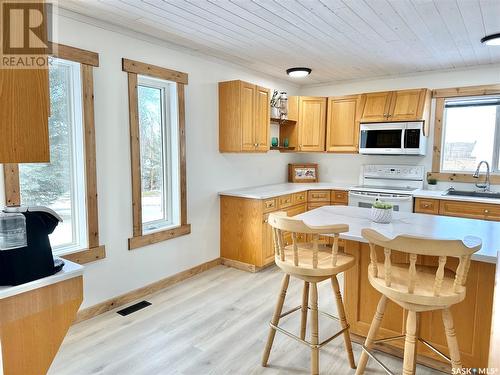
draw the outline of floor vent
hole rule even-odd
[[[118,311],[117,312],[118,314],[122,316],[126,316],[137,311],[147,307],[151,305],[151,303],[147,301],[142,301],[135,304]]]

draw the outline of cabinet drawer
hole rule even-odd
[[[332,204],[341,205],[347,205],[348,203],[348,191],[334,190],[331,192],[331,198]]]
[[[441,200],[440,203],[439,213],[442,215],[478,219],[489,220],[493,220],[497,221],[500,220],[500,205],[468,202],[458,201],[453,201]]]
[[[262,201],[263,207],[263,212],[269,212],[274,211],[278,209],[278,199],[276,198],[271,198]]]
[[[289,207],[293,205],[293,197],[290,193],[289,195],[284,195],[279,197],[278,200],[279,204],[279,208],[281,209]]]
[[[306,203],[306,192],[302,192],[298,193],[294,193],[293,196],[293,204],[296,205],[294,204]]]
[[[414,211],[417,213],[435,214],[435,215],[439,214],[439,200],[434,199],[430,199],[416,198],[415,201],[415,207]]]
[[[308,211],[319,207],[326,206],[330,205],[330,202],[312,202],[307,204],[307,209]]]
[[[291,217],[298,215],[302,213],[306,212],[307,209],[306,204],[300,204],[302,205],[295,206],[291,208],[286,211],[288,216]]]
[[[330,191],[328,190],[312,190],[308,192],[308,202],[330,202]]]

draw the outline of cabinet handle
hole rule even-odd
[[[387,114],[387,117],[392,117],[392,115],[391,114]]]
[[[429,207],[429,204],[423,204],[422,207],[427,208]]]
[[[484,213],[488,214],[486,213],[489,213],[489,211],[490,210],[486,209],[485,208]]]

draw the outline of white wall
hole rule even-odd
[[[427,88],[431,89],[500,83],[500,65],[484,67],[459,71],[437,72],[385,79],[368,80],[310,87],[304,88],[300,90],[301,95],[322,96],[332,96],[391,90],[418,88]],[[358,181],[360,167],[364,164],[393,164],[424,165],[427,171],[431,171],[434,119],[434,100],[431,116],[431,134],[428,140],[426,157],[416,156],[382,156],[360,155],[320,154],[310,154],[306,156],[307,161],[320,163],[320,176],[322,180]],[[440,188],[447,188],[450,183],[439,183]],[[454,182],[454,186],[461,185]]]
[[[219,257],[219,204],[217,192],[226,189],[262,184],[278,183],[285,180],[288,162],[294,159],[296,155],[273,152],[265,154],[219,154],[218,149],[218,113],[217,82],[225,80],[242,79],[270,88],[275,88],[297,94],[297,87],[258,75],[227,63],[218,62],[213,58],[204,59],[198,56],[107,30],[66,17],[59,18],[60,32],[60,43],[97,52],[100,56],[100,66],[94,70],[98,189],[100,240],[106,247],[106,259],[86,265],[84,288],[84,308]],[[127,240],[132,234],[132,221],[127,77],[121,69],[121,57],[133,59],[189,73],[189,83],[186,89],[187,188],[188,192],[188,218],[192,226],[192,234],[131,251],[127,247]]]

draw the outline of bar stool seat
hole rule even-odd
[[[368,275],[369,281],[376,290],[404,308],[407,308],[406,303],[417,305],[421,305],[419,311],[435,310],[436,307],[452,305],[461,302],[465,298],[466,290],[464,286],[458,285],[454,292],[455,273],[445,268],[439,298],[435,298],[434,285],[436,274],[436,266],[415,265],[415,270],[419,277],[416,281],[414,289],[414,293],[408,293],[408,281],[410,277],[410,272],[407,264],[391,263],[391,284],[388,288],[384,279],[374,276],[373,271],[369,270]],[[384,263],[377,263],[377,275],[385,275],[385,267]]]
[[[294,272],[296,269],[293,258],[293,245],[284,247],[285,259],[283,262],[280,258],[275,259],[275,262],[283,271],[294,275],[295,277],[310,281],[321,281],[334,275],[344,271],[354,266],[355,262],[355,257],[351,255],[343,253],[338,253],[337,258],[336,265],[332,267],[332,251],[331,246],[325,245],[318,245],[318,261],[317,268],[313,268],[313,243],[298,243],[298,255],[302,268],[300,273]]]

